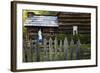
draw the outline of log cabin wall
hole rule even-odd
[[[42,27],[44,26],[40,27],[30,26],[26,26],[28,33],[30,39],[37,39],[37,34],[39,29],[41,28],[41,30],[43,34],[42,34],[44,37],[51,36],[58,33],[58,27]],[[51,35],[51,33],[52,33],[52,34]]]
[[[59,33],[63,33],[72,34],[73,32],[73,26],[78,26],[78,33],[81,34],[90,34],[91,28],[91,14],[89,13],[74,13],[68,12],[70,13],[66,12],[59,12],[58,14],[59,28]]]
[[[62,33],[67,34],[73,34],[73,26],[78,26],[78,33],[81,34],[90,34],[91,32],[91,14],[89,13],[78,13],[64,12],[58,12],[57,17],[58,15],[58,25],[60,26],[56,27],[41,27],[42,28],[42,32],[44,36],[49,36],[51,31],[55,34],[61,33],[62,35]],[[29,37],[35,39],[33,38],[37,38],[37,34],[40,27],[31,26],[26,26],[27,29],[29,34]]]

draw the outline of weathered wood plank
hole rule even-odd
[[[57,52],[58,48],[57,45],[58,47],[58,42],[56,37],[55,36],[54,45],[54,49],[55,51],[54,52],[55,56],[54,54],[55,58],[54,56],[55,59],[53,60],[56,60],[58,56],[58,50]]]
[[[52,55],[53,51],[52,53],[53,46],[52,48],[52,42],[53,42],[51,37],[50,36],[49,43],[49,60],[52,61],[53,57],[52,59]]]
[[[44,42],[43,46],[44,44],[44,60],[47,61],[48,61],[48,51],[47,44],[47,40],[45,38],[43,42]]]
[[[78,40],[76,46],[76,59],[79,59],[79,55],[81,43],[79,39]]]
[[[65,59],[68,60],[68,42],[67,37],[65,37],[64,42],[64,47]]]
[[[73,57],[74,49],[74,43],[73,39],[71,39],[70,46],[70,59],[72,60],[74,56]]]

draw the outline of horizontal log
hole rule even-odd
[[[84,13],[72,12],[59,12],[58,15],[65,15],[63,14],[70,15],[92,15],[89,13]]]
[[[65,30],[67,31],[62,30],[61,32],[61,30],[57,33],[73,33],[73,31],[71,30]],[[88,31],[81,30],[77,32],[80,33],[90,33],[91,31],[86,30]]]
[[[68,26],[69,25],[71,26],[82,25],[80,26],[85,25],[90,25],[90,23],[79,23],[81,22],[73,23],[65,22],[61,22],[60,21],[59,26],[64,26],[62,25]]]
[[[91,28],[91,26],[89,25],[80,25],[76,27],[80,28]],[[69,25],[67,26],[60,26],[57,28],[72,28],[74,27]]]
[[[58,17],[90,17],[92,15],[88,14],[62,14],[58,15]]]
[[[64,27],[66,28],[60,28],[58,29],[69,30],[73,30],[73,27],[67,28],[69,27]],[[90,28],[78,28],[78,30],[90,30],[92,28],[88,27]]]
[[[72,23],[90,23],[90,21],[58,21],[61,22]]]
[[[58,19],[59,22],[90,22],[92,20],[90,19]]]
[[[67,16],[60,16],[62,17],[58,17],[58,19],[90,19],[92,17],[88,16],[86,17],[76,16],[78,17],[70,16],[65,17]]]
[[[59,13],[58,16],[66,15],[67,16],[90,16],[92,14],[88,13],[77,13],[65,12],[61,12],[63,13]]]

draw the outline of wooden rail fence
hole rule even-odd
[[[52,61],[67,60],[75,60],[82,59],[83,55],[84,51],[83,53],[80,47],[81,45],[81,43],[79,39],[78,38],[78,42],[77,40],[75,44],[72,38],[70,42],[69,43],[66,36],[64,40],[58,40],[57,38],[53,39],[51,37],[48,39],[43,39],[43,41],[41,43],[36,40],[31,40],[27,42],[26,41],[24,42],[28,45],[26,46],[24,44],[23,50],[23,61],[26,62],[33,62],[48,61]]]

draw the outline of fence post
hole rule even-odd
[[[73,49],[74,47],[74,43],[73,39],[71,39],[70,46],[70,57],[72,61],[73,57],[73,53],[74,53]]]
[[[35,40],[31,40],[31,51],[32,55],[31,53],[32,58],[32,62],[35,61],[36,61],[36,41]]]
[[[40,46],[39,48],[40,45],[38,40],[37,39],[36,48],[36,52],[37,60],[35,61],[39,62],[40,60]]]
[[[64,49],[65,59],[68,60],[68,42],[67,37],[65,37],[64,42]]]
[[[49,41],[49,60],[52,61],[52,38],[50,36]]]
[[[27,62],[27,59],[26,48],[23,48],[23,62]]]
[[[60,40],[60,48],[59,49],[61,53],[62,50],[62,40]]]
[[[25,54],[26,52],[25,56],[26,60],[25,58],[26,62],[31,62],[31,58],[32,60],[31,55],[31,45],[30,41],[27,41],[26,43],[27,45],[25,49]]]
[[[23,40],[23,62],[27,62],[27,51],[26,48],[27,50],[26,46],[26,42],[27,41]]]
[[[60,40],[60,44],[58,50],[59,50],[58,53],[58,58],[59,56],[58,60],[61,60],[62,56],[62,40]]]
[[[54,52],[55,56],[54,58],[56,61],[56,59],[58,55],[57,54],[57,50],[58,42],[56,37],[55,36],[54,45],[54,50],[55,54]]]
[[[47,40],[45,38],[43,42],[45,43],[43,43],[44,49],[44,58],[47,62],[48,58],[48,53],[47,44]]]
[[[81,43],[79,39],[78,40],[76,44],[76,59],[79,59],[79,55],[80,47]]]

